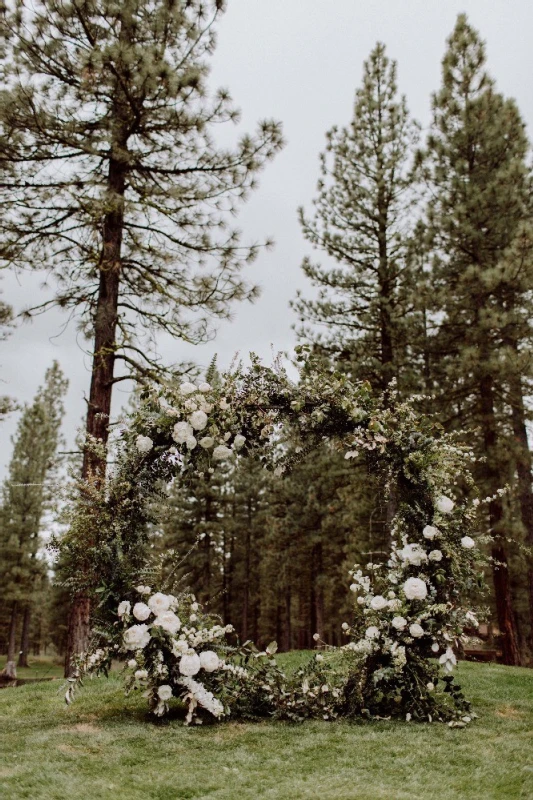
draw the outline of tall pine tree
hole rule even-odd
[[[10,677],[15,677],[15,652],[19,618],[22,616],[21,644],[19,665],[25,666],[29,647],[29,635],[34,593],[47,565],[39,558],[41,526],[44,514],[54,492],[49,482],[55,473],[60,427],[64,413],[62,399],[68,385],[55,361],[53,365],[46,373],[45,383],[38,391],[32,404],[24,408],[14,439],[14,450],[2,491],[0,546],[0,581],[3,603],[10,609],[6,674]]]
[[[464,15],[459,16],[442,63],[442,88],[433,96],[433,124],[428,141],[425,168],[432,195],[427,212],[427,242],[432,251],[431,292],[434,315],[431,362],[444,423],[463,430],[481,458],[476,465],[476,476],[482,493],[491,497],[487,522],[494,539],[492,548],[495,595],[505,663],[518,664],[520,657],[506,543],[509,523],[499,489],[512,479],[518,464],[522,483],[521,498],[525,526],[533,524],[526,507],[531,501],[531,474],[526,475],[530,462],[525,431],[524,383],[522,379],[526,365],[525,351],[531,344],[531,331],[527,318],[533,284],[533,260],[519,257],[520,242],[527,234],[523,226],[530,213],[529,200],[531,185],[525,161],[528,147],[524,126],[515,103],[499,94],[485,68],[485,46]],[[519,436],[513,441],[513,427]]]
[[[336,266],[315,264],[307,257],[301,267],[318,291],[317,299],[306,299],[300,293],[293,305],[303,325],[299,331],[300,338],[312,342],[317,350],[343,361],[356,379],[368,379],[377,389],[384,389],[393,378],[409,384],[408,373],[413,367],[410,346],[416,327],[413,312],[413,280],[407,256],[415,197],[412,169],[413,149],[418,137],[418,127],[410,117],[404,97],[398,95],[395,62],[388,59],[384,45],[378,43],[364,65],[363,85],[356,93],[352,120],[349,127],[328,131],[326,152],[321,155],[321,172],[314,216],[309,217],[300,209],[300,220],[305,239],[337,262]]]

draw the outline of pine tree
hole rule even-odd
[[[431,363],[444,423],[462,430],[484,460],[477,463],[476,476],[483,494],[493,497],[489,509],[489,527],[493,536],[494,582],[499,625],[503,638],[504,662],[518,664],[520,660],[505,536],[508,531],[504,504],[497,492],[508,480],[512,482],[517,463],[522,463],[521,474],[524,479],[529,455],[525,433],[524,377],[526,368],[525,350],[531,345],[531,330],[527,321],[533,283],[533,260],[517,258],[517,249],[526,229],[522,227],[529,214],[530,181],[525,162],[528,144],[517,104],[498,93],[485,68],[485,48],[477,32],[469,25],[465,15],[459,16],[442,63],[442,87],[433,97],[433,122],[426,153],[426,176],[431,188],[427,225],[427,240],[432,252],[431,293],[435,313]],[[512,441],[515,422],[522,435],[521,441]],[[522,499],[527,501],[527,487],[523,487]]]
[[[301,226],[306,240],[337,262],[337,266],[315,264],[307,257],[301,265],[304,273],[318,289],[318,299],[306,299],[299,295],[293,305],[303,325],[299,331],[300,338],[313,342],[317,350],[344,362],[356,379],[368,379],[377,389],[384,389],[393,377],[409,384],[407,373],[413,360],[411,349],[416,323],[413,308],[413,279],[407,255],[413,225],[414,179],[411,167],[414,146],[418,137],[418,126],[411,120],[404,97],[399,97],[396,82],[396,63],[387,58],[384,45],[378,43],[364,66],[363,85],[356,93],[352,122],[347,128],[333,128],[327,135],[327,149],[320,157],[322,177],[318,184],[318,196],[314,203],[316,211],[312,219],[299,210]]]
[[[240,270],[257,255],[258,246],[244,247],[239,232],[228,227],[227,219],[254,186],[256,173],[282,146],[280,125],[273,121],[261,122],[256,136],[244,135],[233,149],[217,147],[212,134],[218,124],[238,120],[238,113],[224,88],[210,97],[207,90],[208,59],[216,45],[214,27],[225,7],[224,0],[81,0],[72,4],[46,0],[12,0],[1,22],[7,44],[1,70],[6,88],[0,102],[1,173],[7,176],[2,185],[1,255],[7,265],[46,271],[55,280],[53,297],[28,313],[37,313],[55,305],[77,314],[84,334],[92,341],[93,362],[86,426],[88,436],[107,444],[113,385],[120,380],[158,377],[162,367],[152,348],[154,335],[161,332],[196,344],[210,336],[210,319],[227,317],[232,301],[256,298],[257,288],[244,281]],[[71,623],[72,650],[80,652],[86,644],[90,603],[85,595],[76,598]],[[100,480],[106,471],[101,448],[85,448],[83,477]]]
[[[46,569],[45,562],[39,558],[41,523],[54,490],[49,484],[54,475],[57,464],[56,454],[63,411],[62,398],[68,386],[56,361],[53,365],[46,373],[45,383],[38,391],[32,405],[24,407],[14,440],[14,448],[7,478],[2,489],[2,498],[0,542],[0,582],[3,602],[10,607],[7,666],[5,672],[9,676],[15,676],[15,652],[18,617],[22,611],[22,634],[20,666],[27,666],[30,624],[34,593]]]

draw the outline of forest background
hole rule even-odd
[[[492,504],[487,524],[497,535],[495,594],[492,598],[493,619],[516,640],[507,655],[508,663],[530,660],[532,635],[529,572],[531,468],[525,431],[528,419],[531,278],[530,233],[530,156],[516,109],[497,94],[483,109],[483,124],[468,132],[492,158],[502,137],[515,148],[495,156],[466,200],[483,211],[474,231],[465,224],[459,244],[456,229],[446,225],[458,207],[450,167],[460,175],[464,166],[439,144],[428,142],[428,97],[441,86],[440,61],[455,14],[432,9],[432,25],[418,51],[419,63],[402,56],[397,33],[423,14],[420,2],[390,13],[386,19],[366,17],[365,42],[358,47],[340,30],[357,22],[352,3],[339,3],[336,18],[325,14],[319,3],[298,4],[299,46],[279,38],[277,21],[284,14],[271,3],[267,18],[258,12],[252,27],[242,2],[234,0],[222,21],[210,87],[227,84],[244,112],[244,126],[267,113],[283,120],[289,145],[261,175],[261,189],[251,197],[239,219],[248,240],[272,233],[280,242],[275,253],[262,253],[252,279],[261,282],[264,294],[254,306],[233,306],[234,322],[223,322],[216,340],[195,349],[163,336],[157,341],[163,363],[193,360],[203,378],[218,379],[211,357],[218,352],[218,367],[225,367],[235,350],[255,350],[268,361],[278,349],[291,349],[296,340],[289,327],[298,317],[311,326],[298,337],[359,379],[368,379],[379,390],[396,377],[403,397],[425,392],[434,399],[419,401],[424,410],[436,414],[444,426],[460,430],[482,459],[475,474],[482,498],[508,483],[512,491]],[[204,603],[236,626],[240,636],[263,642],[276,637],[283,649],[312,646],[315,630],[333,644],[341,643],[340,623],[349,617],[348,568],[386,554],[391,507],[382,501],[383,489],[362,469],[355,475],[344,460],[328,449],[310,455],[283,482],[266,475],[253,464],[229,465],[223,473],[186,490],[175,486],[153,533],[154,550],[192,551],[180,570]],[[399,137],[406,152],[399,154],[402,197],[395,236],[401,233],[393,262],[382,266],[394,282],[394,302],[387,300],[394,357],[383,358],[383,337],[377,347],[376,305],[365,300],[353,316],[363,323],[364,348],[360,346],[361,329],[346,337],[339,324],[339,301],[316,306],[307,301],[315,289],[330,283],[337,256],[360,247],[365,235],[359,219],[355,239],[340,245],[335,231],[329,240],[322,223],[341,198],[322,195],[323,216],[313,223],[310,199],[319,197],[317,154],[324,150],[324,132],[349,124],[354,87],[361,87],[361,65],[378,39],[391,43],[386,53],[399,61],[399,101],[405,86],[409,111]],[[25,653],[52,645],[61,653],[66,645],[65,593],[59,586],[52,588],[40,546],[52,527],[56,527],[53,489],[41,499],[44,513],[28,536],[14,534],[14,521],[4,525],[4,565],[18,559],[22,547],[31,559],[11,582],[3,581],[2,648],[7,648],[11,605],[20,604],[15,635]],[[73,325],[55,341],[66,317],[46,315],[13,333],[3,348],[2,360],[8,377],[6,392],[19,402],[29,401],[42,377],[34,367],[20,370],[22,346],[43,369],[57,359],[71,386],[65,400],[63,377],[49,373],[44,394],[56,391],[55,410],[47,419],[50,452],[57,449],[61,401],[68,408],[64,430],[71,452],[83,408],[78,399],[89,382]],[[488,70],[504,97],[517,97],[522,120],[533,116],[525,82],[526,55],[516,56],[517,75],[509,71],[509,52],[521,53],[500,26],[503,4],[480,16],[481,3],[465,4],[488,43]],[[3,280],[3,298],[19,311],[43,280],[25,274]],[[14,412],[2,425],[2,437],[11,433],[21,443],[25,425],[43,431],[32,404],[22,416]],[[325,76],[324,42],[330,38],[345,43],[332,81]],[[9,497],[18,453],[6,445],[4,510],[20,501]],[[294,81],[296,96],[265,78],[272,58]],[[460,279],[468,267],[461,255],[479,245],[478,270],[466,291]],[[354,130],[352,145],[359,164],[372,131]],[[393,77],[382,53],[375,51],[369,78],[380,68],[392,87]],[[490,322],[481,321],[471,340],[473,314],[481,305],[494,310]],[[492,365],[493,385],[486,392],[475,362]],[[454,111],[445,92],[436,103],[435,122]],[[51,488],[59,474],[53,457],[40,470]],[[348,144],[334,132],[331,141],[342,165]],[[419,140],[409,121],[425,106]],[[364,268],[347,295],[364,294]],[[115,416],[127,392],[119,383],[114,402]],[[309,243],[321,251],[300,266]],[[342,295],[347,286],[339,274],[331,287]],[[485,298],[473,297],[472,284],[484,283]],[[311,96],[298,90],[298,79],[315,88]],[[519,37],[525,28],[513,17],[512,36]],[[306,214],[297,228],[295,208],[302,203]],[[427,148],[426,158],[415,164],[417,148]],[[351,208],[362,198],[348,194],[345,204]],[[325,337],[316,339],[316,323],[324,323]],[[300,290],[302,297],[291,312],[287,307]],[[319,100],[320,90],[330,98],[327,108]],[[293,232],[285,226],[288,217],[296,220]],[[489,341],[489,351],[480,359],[480,348]],[[491,409],[483,405],[489,395],[495,400]],[[496,566],[509,558],[509,570]],[[425,281],[431,264],[433,284]],[[517,281],[514,266],[524,265]],[[453,325],[440,325],[443,314]],[[481,46],[473,33],[472,47]],[[234,58],[236,39],[240,60]]]

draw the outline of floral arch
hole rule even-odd
[[[471,532],[476,514],[475,503],[455,502],[448,495],[459,474],[468,479],[469,452],[447,435],[437,434],[433,424],[391,393],[386,402],[373,396],[368,384],[353,385],[346,376],[305,362],[305,352],[300,352],[301,368],[298,382],[291,382],[282,368],[265,368],[253,357],[251,369],[230,371],[213,387],[206,382],[146,389],[140,405],[119,437],[115,470],[104,488],[86,484],[61,550],[71,569],[72,588],[99,596],[97,640],[93,649],[79,660],[78,675],[106,671],[112,658],[124,659],[126,689],[143,688],[156,715],[167,713],[173,695],[188,704],[187,721],[202,722],[202,716],[248,715],[295,719],[316,716],[330,720],[340,716],[400,717],[421,721],[441,720],[462,727],[472,719],[468,703],[451,675],[456,661],[455,651],[465,628],[476,624],[475,615],[461,604],[478,585],[482,558]],[[301,453],[328,439],[350,459],[362,456],[395,487],[396,511],[392,524],[391,551],[387,563],[353,567],[350,588],[355,596],[353,619],[342,624],[348,643],[339,649],[326,646],[293,676],[286,676],[275,661],[275,644],[260,654],[252,644],[234,645],[228,639],[231,629],[204,613],[190,593],[171,594],[166,587],[156,587],[147,572],[144,552],[154,499],[174,477],[215,471],[217,465],[236,452],[253,455],[279,474],[290,467],[290,459],[279,444],[279,430],[287,422],[301,439]],[[76,685],[73,681],[65,697],[70,702]],[[75,566],[83,561],[84,569],[77,574]]]

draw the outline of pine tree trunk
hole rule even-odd
[[[100,267],[99,290],[96,308],[94,328],[94,350],[89,401],[86,424],[87,435],[100,441],[105,448],[108,440],[115,358],[123,224],[123,200],[125,185],[125,173],[123,165],[112,160],[110,164],[108,185],[113,197],[118,198],[117,207],[106,215],[104,223],[103,244]],[[71,658],[87,650],[89,633],[90,596],[83,592],[75,596],[70,607],[65,675],[71,676]],[[83,458],[82,479],[99,484],[105,479],[106,458],[86,447]],[[94,547],[97,542],[87,542],[87,547]]]
[[[74,598],[69,619],[69,623],[67,637],[67,644],[65,656],[65,676],[71,676],[74,672],[73,660],[75,656],[85,652],[88,648],[90,632],[90,598],[81,594]]]
[[[15,601],[12,606],[9,628],[8,641],[7,662],[5,667],[0,674],[0,677],[4,679],[15,680],[17,676],[16,669],[15,655],[16,643],[16,635],[18,612],[17,602]]]
[[[525,543],[528,548],[533,549],[533,503],[532,480],[532,459],[529,447],[526,424],[526,415],[523,396],[523,390],[519,374],[511,380],[511,395],[513,431],[517,448],[516,464],[518,480],[518,497],[520,506],[522,523],[525,531]],[[528,572],[528,592],[530,615],[530,647],[533,651],[533,557],[530,554]]]
[[[242,637],[244,641],[248,638],[249,626],[250,598],[250,580],[251,558],[251,538],[252,512],[251,497],[247,498],[247,526],[245,540],[245,555],[244,574],[243,595],[242,618]]]
[[[492,549],[492,556],[499,564],[493,564],[493,579],[498,622],[502,639],[502,647],[503,663],[510,665],[519,665],[521,661],[512,599],[507,555],[501,537],[502,533],[503,508],[500,498],[496,497],[489,505],[490,531],[495,540]],[[482,430],[487,461],[483,466],[485,483],[491,496],[495,495],[500,486],[499,476],[495,467],[497,438],[496,420],[494,410],[494,393],[493,380],[490,375],[485,375],[480,382],[479,390]]]
[[[31,616],[31,609],[30,604],[26,604],[24,610],[21,639],[21,644],[19,656],[17,664],[18,667],[28,667],[29,641],[29,636]]]
[[[291,650],[292,644],[291,608],[291,586],[287,585],[285,592],[285,613],[284,650],[287,652]]]

